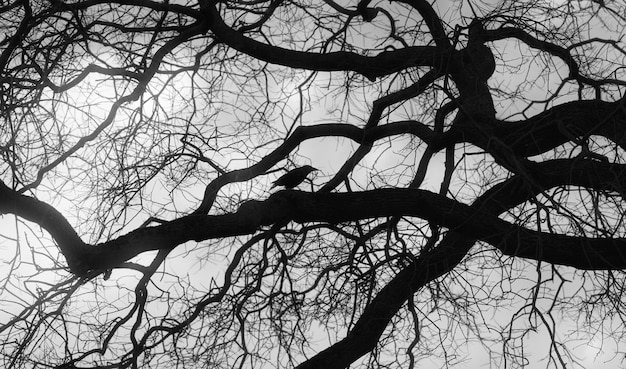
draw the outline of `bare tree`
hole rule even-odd
[[[586,365],[577,345],[587,343],[620,362],[619,342],[624,340],[626,251],[624,198],[626,186],[625,3],[618,1],[379,1],[203,0],[199,1],[16,1],[0,2],[0,209],[1,217],[0,352],[6,368],[265,368],[426,367],[465,367],[480,355],[494,367],[519,368],[534,362],[550,368]],[[271,183],[287,171],[307,164],[319,169],[292,190],[271,189]],[[532,354],[528,352],[536,341],[547,343]]]

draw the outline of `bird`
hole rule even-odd
[[[294,169],[288,172],[273,182],[272,188],[276,186],[283,186],[287,189],[292,189],[302,183],[311,172],[319,170],[309,165],[305,165],[305,166]]]

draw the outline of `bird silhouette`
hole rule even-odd
[[[288,189],[292,189],[302,183],[311,172],[319,170],[309,165],[305,165],[305,166],[291,170],[273,182],[272,188],[276,186],[283,186]]]

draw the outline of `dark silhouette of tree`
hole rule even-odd
[[[0,1],[0,251],[0,350],[5,368],[265,368],[426,367],[466,367],[480,355],[495,367],[516,368],[540,362],[543,367],[585,366],[579,347],[600,347],[619,363],[625,331],[626,241],[624,198],[626,187],[626,86],[625,3],[617,1],[372,1],[112,1]],[[270,189],[285,170],[310,164],[321,170],[295,190]]]

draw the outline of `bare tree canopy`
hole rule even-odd
[[[626,313],[626,210],[626,4],[621,0],[296,1],[288,0],[115,1],[0,1],[0,351],[3,368],[450,368],[592,367],[593,360],[623,366]]]

